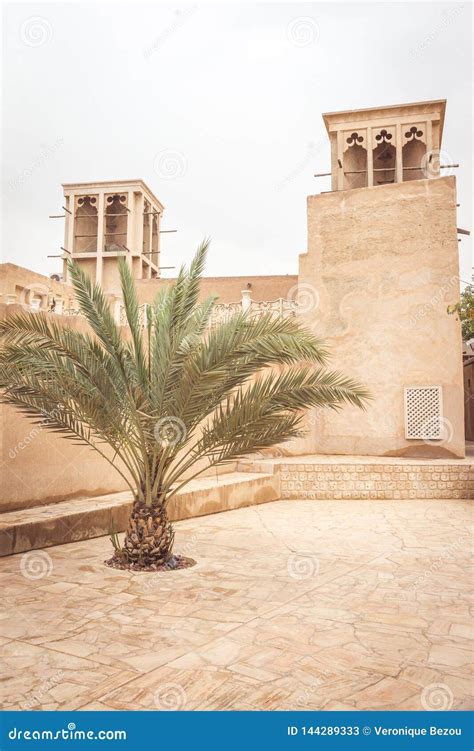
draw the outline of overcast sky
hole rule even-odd
[[[298,272],[298,254],[306,250],[306,196],[330,189],[328,178],[314,179],[313,173],[329,170],[329,149],[321,112],[442,98],[448,99],[443,145],[447,160],[458,163],[459,226],[470,228],[472,152],[471,89],[471,8],[469,3],[296,3],[190,4],[41,3],[4,5],[3,259],[47,274],[61,268],[59,259],[46,259],[63,245],[63,221],[48,219],[49,214],[61,213],[62,182],[143,178],[165,206],[163,228],[178,229],[178,234],[162,235],[162,265],[177,265],[189,259],[201,238],[211,234],[213,242],[206,275],[278,274]],[[464,236],[460,244],[461,278],[471,279],[471,239]]]

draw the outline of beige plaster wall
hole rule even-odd
[[[66,307],[69,307],[69,301],[74,299],[74,293],[72,287],[63,283],[53,280],[46,276],[11,263],[0,264],[0,304],[6,303],[8,296],[15,294],[19,303],[23,302],[27,304],[29,301],[28,293],[43,295],[47,296],[48,292],[57,298],[62,298]]]
[[[4,511],[77,497],[99,495],[104,493],[122,490],[127,487],[120,476],[108,462],[86,446],[75,445],[70,441],[47,431],[8,405],[0,405],[1,432],[1,462],[0,511]],[[79,317],[66,317],[55,315],[54,321],[79,331],[87,331],[87,323]],[[18,305],[0,305],[0,319],[13,315],[23,309]]]
[[[85,446],[75,445],[70,441],[43,429],[8,405],[0,405],[0,413],[2,442],[2,460],[0,494],[0,511],[7,511],[80,497],[100,495],[116,491],[125,490],[127,486],[120,476],[99,454]]]
[[[325,411],[311,414],[308,420],[309,437],[292,444],[292,452],[389,455],[464,456],[463,379],[460,325],[455,316],[447,314],[447,306],[455,304],[459,298],[458,244],[456,230],[456,189],[454,177],[439,178],[322,194],[308,197],[308,252],[300,257],[300,284],[312,303],[304,321],[325,340],[333,355],[332,367],[358,379],[369,388],[374,398],[365,413],[349,407],[338,413]],[[404,385],[442,385],[448,440],[428,444],[404,439]]]

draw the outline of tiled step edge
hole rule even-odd
[[[285,499],[332,500],[352,500],[463,499],[469,500],[474,498],[474,464],[456,461],[433,464],[429,462],[391,460],[387,458],[384,462],[373,463],[368,459],[361,462],[359,458],[341,457],[341,462],[332,457],[327,461],[303,456],[296,462],[283,459],[261,460],[243,460],[237,467],[242,471],[270,471],[270,465],[280,477],[281,497]]]

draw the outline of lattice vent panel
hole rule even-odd
[[[431,440],[442,440],[442,429],[443,425],[442,412],[442,390],[440,386],[405,387],[405,439]]]

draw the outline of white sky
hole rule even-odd
[[[471,229],[472,180],[471,59],[471,8],[469,3],[270,3],[217,4],[192,2],[186,4],[147,4],[17,3],[4,5],[3,159],[3,259],[46,273],[61,269],[59,259],[46,259],[63,245],[63,221],[47,219],[49,214],[62,213],[62,182],[143,178],[166,207],[163,228],[178,229],[178,234],[162,235],[162,265],[176,265],[189,260],[201,238],[211,234],[213,241],[206,275],[298,273],[298,254],[306,250],[306,195],[329,189],[329,178],[315,179],[313,173],[329,170],[329,150],[321,112],[440,98],[448,100],[443,146],[448,160],[458,163],[459,226]],[[461,278],[471,279],[471,238],[464,237],[460,244]],[[168,160],[155,156],[169,151]]]

